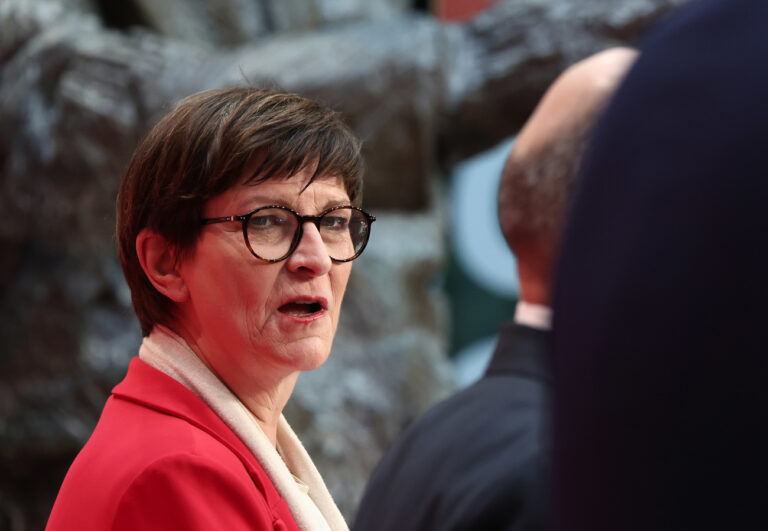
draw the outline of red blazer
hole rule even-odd
[[[203,401],[177,381],[135,358],[131,362],[125,379],[114,388],[92,435],[71,466],[65,478],[48,521],[46,530],[131,530],[299,530],[287,506],[256,459],[240,440]]]

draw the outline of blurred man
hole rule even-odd
[[[521,293],[514,320],[501,328],[498,344],[483,380],[432,408],[406,431],[379,465],[366,491],[354,527],[359,530],[493,530],[497,529],[542,530],[547,519],[548,498],[544,481],[547,467],[548,335],[550,324],[550,281],[569,185],[576,174],[589,132],[602,107],[635,57],[635,51],[621,48],[602,52],[571,67],[554,82],[519,135],[505,165],[499,192],[499,216],[502,229],[517,258]]]
[[[597,128],[564,237],[554,301],[553,367],[554,395],[553,513],[556,531],[737,530],[768,530],[767,496],[768,458],[768,282],[768,154],[766,130],[768,122],[768,3],[764,0],[701,0],[680,11],[647,40],[639,58]]]

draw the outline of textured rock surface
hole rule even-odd
[[[287,411],[347,515],[352,514],[368,473],[402,426],[452,387],[445,367],[447,302],[440,290],[444,226],[439,195],[433,191],[440,169],[514,132],[548,83],[569,63],[607,45],[634,41],[658,15],[683,0],[535,0],[500,2],[493,10],[464,25],[442,25],[430,18],[406,13],[404,1],[308,1],[286,13],[279,25],[276,7],[300,2],[254,2],[243,8],[242,33],[231,30],[229,42],[218,34],[233,23],[231,12],[222,7],[220,20],[209,20],[209,35],[193,43],[186,30],[161,28],[159,23],[176,24],[161,15],[155,25],[173,38],[137,28],[124,32],[106,29],[100,17],[104,3],[84,0],[0,0],[0,401],[0,529],[41,529],[64,470],[93,427],[106,396],[136,351],[140,334],[113,250],[114,198],[122,171],[140,135],[179,97],[199,90],[235,84],[275,85],[321,99],[340,110],[363,139],[368,171],[365,202],[378,216],[369,250],[354,266],[333,355],[326,366],[302,377]],[[271,23],[248,10],[257,5],[273,8]],[[203,2],[183,1],[188,16],[207,17],[196,11]]]
[[[337,30],[268,39],[246,47],[228,57],[229,64],[221,74],[226,83],[236,83],[244,77],[255,84],[264,81],[314,97],[341,111],[363,140],[366,163],[366,204],[375,207],[419,210],[429,203],[429,177],[434,173],[434,140],[436,133],[436,119],[442,95],[442,63],[438,47],[440,27],[432,20],[409,17],[383,21],[351,24]],[[354,86],[354,97],[349,90]]]
[[[687,0],[528,0],[499,2],[466,24],[445,28],[445,45],[451,64],[448,71],[446,106],[442,109],[438,157],[444,168],[482,150],[518,130],[550,82],[567,66],[584,57],[610,46],[636,44],[651,24],[670,9],[684,4]]]
[[[406,0],[260,0],[271,15],[274,30],[279,32],[304,30],[338,24],[352,21],[385,19],[406,11],[411,2]]]
[[[56,0],[81,11],[94,9],[91,1],[100,3],[100,11],[133,16],[130,20],[123,20],[125,25],[135,24],[147,27],[161,35],[213,47],[224,47],[231,48],[271,34],[288,32],[299,33],[349,22],[369,20],[383,20],[406,12],[411,3],[407,0],[177,0],[121,0],[120,6],[110,5],[111,0]]]
[[[156,0],[136,0],[137,10],[147,25],[162,35],[213,46],[224,46],[229,47],[258,38],[272,31],[272,26],[270,12],[264,2],[252,0],[164,0],[160,3]]]

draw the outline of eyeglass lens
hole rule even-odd
[[[248,221],[247,228],[248,241],[253,252],[262,258],[269,260],[280,260],[288,254],[299,229],[299,220],[293,212],[280,208],[264,208],[253,213]],[[368,221],[363,213],[351,207],[341,207],[326,213],[320,220],[318,229],[330,257],[335,260],[349,260],[359,252],[366,242],[368,231]]]

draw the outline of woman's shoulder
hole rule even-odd
[[[242,468],[223,466],[219,456],[209,453],[187,453],[177,452],[154,460],[135,472],[131,481],[125,484],[116,506],[112,528],[116,530],[153,529],[274,529],[276,520],[283,520],[282,515],[278,514]]]
[[[227,436],[201,423],[199,419],[113,396],[107,402],[96,428],[68,472],[57,500],[58,510],[70,516],[63,520],[71,524],[74,513],[82,522],[81,529],[272,529],[279,520],[286,529],[292,529],[293,522],[287,508],[264,471],[252,455],[231,444]],[[50,520],[62,520],[54,509]]]
[[[137,453],[136,457],[146,463],[174,455],[199,455],[236,469],[248,468],[257,462],[242,442],[211,408],[191,391],[175,380],[135,358],[131,365],[125,379],[116,387],[107,402],[89,443],[105,452]],[[106,455],[110,459],[118,460],[118,455]],[[258,469],[259,476],[264,472]]]
[[[90,460],[88,454],[81,454],[63,484],[50,519],[48,529],[170,530],[175,529],[201,530],[280,529],[279,522],[290,521],[290,513],[272,505],[242,467],[224,466],[217,453],[180,451],[165,453],[135,450],[144,457],[136,459],[126,455],[122,462],[116,462],[108,469],[99,469]]]

